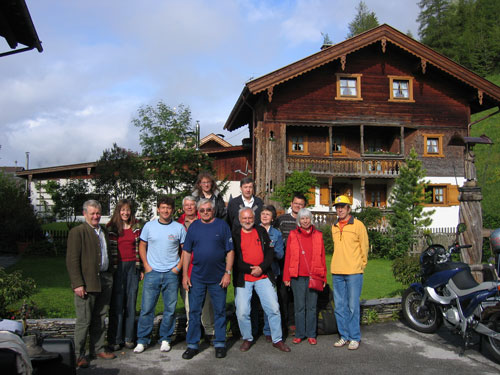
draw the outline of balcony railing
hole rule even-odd
[[[395,178],[399,175],[400,167],[405,161],[401,159],[346,159],[320,158],[308,157],[299,157],[289,156],[287,159],[287,174],[296,171],[300,171],[309,170],[312,174],[321,175],[327,175],[351,177],[368,177]]]

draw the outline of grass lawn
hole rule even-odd
[[[23,271],[23,277],[31,277],[36,281],[37,291],[31,298],[39,308],[43,310],[46,318],[69,318],[74,317],[73,295],[66,269],[64,257],[47,257],[25,256],[15,265],[7,269],[8,272],[18,269]],[[391,261],[383,259],[369,260],[365,274],[361,299],[373,299],[400,295],[403,289],[403,285],[395,281],[391,269]],[[233,287],[231,283],[227,295],[227,303],[233,303],[234,299]],[[140,303],[142,292],[142,283],[140,283],[137,311],[140,311]],[[160,313],[164,310],[161,298],[156,308],[156,313]],[[183,302],[179,297],[177,312],[183,312],[184,308]],[[329,270],[331,255],[327,255],[327,267]],[[328,271],[328,281],[331,286],[331,275]]]

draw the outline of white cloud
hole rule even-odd
[[[114,141],[123,147],[139,150],[138,130],[129,123],[139,106],[163,100],[172,107],[182,103],[191,107],[194,120],[200,120],[203,136],[211,132],[227,134],[229,141],[236,145],[249,131],[226,133],[222,127],[248,78],[260,76],[318,51],[322,42],[321,32],[327,32],[334,42],[341,42],[347,34],[347,24],[353,19],[358,1],[299,0],[291,1],[243,0],[144,0],[139,2],[123,0],[89,0],[82,2],[59,0],[27,0],[27,4],[44,49],[43,53],[32,51],[0,58],[0,135],[0,164],[13,165],[15,160],[24,160],[25,151],[31,152],[31,167],[38,167],[83,162],[97,159]],[[405,32],[410,28],[416,36],[416,18],[419,12],[414,0],[391,2],[376,0],[365,0],[369,9],[375,11],[381,23],[386,22]]]

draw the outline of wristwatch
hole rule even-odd
[[[229,275],[231,275],[231,270],[225,270],[225,274],[226,273]]]

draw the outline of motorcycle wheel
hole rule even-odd
[[[442,317],[438,308],[434,303],[430,302],[426,303],[423,309],[419,309],[423,296],[411,288],[409,288],[404,293],[402,299],[402,310],[404,318],[411,327],[417,331],[425,333],[434,333],[439,327],[442,321]]]
[[[486,347],[488,351],[493,357],[496,361],[500,363],[500,340],[487,336],[482,336],[484,346]],[[488,327],[496,332],[500,332],[500,313],[496,313],[491,315],[488,320],[483,323]]]

